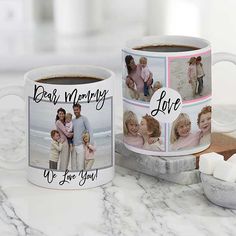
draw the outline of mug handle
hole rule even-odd
[[[215,132],[224,132],[222,133],[232,132],[236,130],[236,121],[231,122],[229,123],[225,123],[217,122],[216,120],[212,119],[212,127]],[[212,64],[214,65],[220,62],[225,61],[231,62],[235,64],[236,66],[236,55],[234,54],[222,52],[218,52],[220,53],[214,53],[213,56],[213,60]]]
[[[23,99],[24,101],[24,87],[22,86],[5,86],[7,87],[0,88],[0,99],[6,96],[11,95],[15,95]],[[11,160],[7,160],[4,156],[0,155],[0,161],[1,167],[2,167],[10,169],[15,168],[12,165],[14,163],[18,163],[22,161],[25,157],[24,156]],[[11,164],[11,166],[11,167],[7,165],[7,164]]]

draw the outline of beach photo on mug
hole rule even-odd
[[[136,100],[144,102],[149,102],[154,92],[161,88],[161,87],[165,87],[165,70],[166,72],[165,65],[165,58],[152,57],[140,56],[123,53],[123,66],[122,76],[123,96],[128,99]]]
[[[184,106],[180,114],[175,121],[169,124],[169,151],[180,151],[195,148],[201,146],[205,146],[210,144],[211,140],[211,121],[212,111],[211,106],[209,100],[201,103],[193,106]]]
[[[124,143],[133,147],[137,149],[144,150],[154,151],[160,152],[165,151],[165,124],[160,123],[158,120],[149,115],[149,107],[142,107],[128,103],[129,102],[124,102],[123,125]]]
[[[169,58],[169,86],[173,89],[177,91],[181,94],[183,101],[198,99],[207,96],[211,95],[211,87],[212,89],[211,80],[211,60],[210,53],[199,56],[195,56],[176,58]]]
[[[30,97],[28,103],[29,127],[29,165],[32,167],[47,169],[54,169],[60,171],[64,171],[67,169],[73,171],[99,169],[109,167],[113,165],[112,152],[112,99],[110,98],[106,99],[104,105],[101,110],[96,110],[96,102],[82,103],[74,105],[71,103],[62,103],[58,102],[55,106],[53,103],[43,101],[36,103]]]

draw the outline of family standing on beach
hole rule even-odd
[[[95,161],[94,156],[95,150],[93,138],[93,131],[88,120],[85,116],[81,115],[81,104],[74,104],[73,107],[75,117],[76,118],[72,119],[72,113],[66,113],[65,109],[61,108],[57,110],[56,122],[55,123],[56,129],[51,131],[51,139],[52,137],[51,146],[49,164],[49,168],[64,171],[68,168],[70,160],[71,162],[71,170],[74,171],[83,170],[87,170],[91,169]]]
[[[129,95],[132,99],[144,101],[149,102],[151,98],[151,97],[154,93],[156,91],[162,87],[162,85],[160,81],[156,81],[152,87],[153,81],[153,75],[148,66],[148,61],[146,57],[140,57],[139,62],[139,64],[136,64],[134,59],[131,55],[127,55],[125,58],[126,67],[127,69],[126,84],[129,91]]]
[[[192,94],[193,98],[197,96],[196,95],[202,96],[203,86],[203,78],[205,75],[202,63],[202,59],[201,56],[196,57],[198,58],[193,57],[192,56],[188,62],[189,65],[188,70],[188,78],[192,88]]]

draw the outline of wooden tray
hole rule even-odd
[[[199,159],[201,154],[212,152],[216,152],[222,155],[224,155],[224,159],[226,160],[235,153],[236,153],[236,138],[231,137],[221,133],[212,133],[212,143],[210,147],[206,150],[202,152],[198,153],[195,154],[196,158],[196,168],[200,167],[199,166]]]

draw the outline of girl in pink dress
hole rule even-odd
[[[139,129],[139,125],[138,120],[135,114],[131,111],[126,111],[124,112],[123,121],[123,126],[124,138],[124,142],[129,145],[139,148],[142,148],[144,143],[143,137],[138,133]]]
[[[190,148],[194,147],[198,145],[199,145],[199,132],[195,133],[196,134],[191,133],[191,122],[188,115],[185,113],[181,113],[178,117],[173,123],[171,131],[171,135],[170,139],[171,145],[171,149],[174,151]]]

